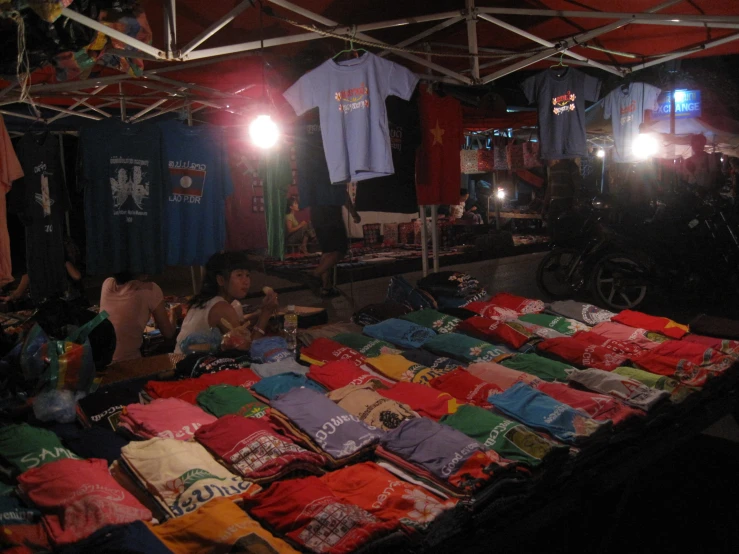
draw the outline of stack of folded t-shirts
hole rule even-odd
[[[739,341],[709,337],[691,333],[691,334],[685,336],[680,340],[687,343],[701,344],[706,347],[730,356],[736,359],[739,359]]]
[[[428,308],[422,310],[411,312],[399,318],[433,330],[437,333],[441,334],[446,333],[455,332],[462,320],[453,316],[444,314],[436,310]]]
[[[554,314],[578,321],[590,326],[596,325],[600,323],[609,321],[617,314],[590,304],[578,302],[573,300],[567,300],[563,301],[556,301],[547,306],[548,311]]]
[[[73,543],[86,538],[107,525],[119,525],[141,520],[150,521],[153,515],[114,480],[108,472],[108,465],[105,460],[95,459],[84,460],[64,459],[32,469],[19,476],[18,485],[21,496],[43,512],[43,524],[53,544],[59,546]]]
[[[500,365],[512,369],[530,374],[544,381],[552,381],[567,382],[569,375],[577,370],[571,365],[560,362],[534,354],[527,354],[518,354],[500,361]]]
[[[502,346],[496,346],[478,339],[457,333],[439,334],[424,343],[423,348],[436,354],[460,360],[466,363],[489,361],[496,361],[505,358],[512,354],[510,350]]]
[[[311,345],[301,349],[300,354],[301,361],[309,363],[312,365],[322,365],[328,362],[342,360],[349,360],[353,362],[358,366],[362,366],[366,361],[366,357],[352,348],[343,345],[330,339],[322,338],[316,338]]]
[[[231,385],[249,388],[261,379],[251,369],[224,370],[213,374],[207,374],[197,378],[172,381],[148,381],[145,386],[145,391],[151,399],[160,398],[178,398],[195,405],[198,394],[213,385]]]
[[[305,388],[291,390],[271,402],[273,410],[269,419],[303,446],[326,455],[333,467],[353,462],[371,454],[383,432],[365,423],[316,391]]]
[[[217,373],[224,370],[230,370],[248,367],[250,362],[250,357],[241,352],[235,351],[231,351],[228,353],[221,353],[217,355],[209,354],[204,356],[198,353],[188,355],[181,361],[177,363],[175,371],[176,376],[180,378],[196,378],[206,374]]]
[[[503,392],[498,386],[483,380],[464,369],[459,368],[445,375],[436,378],[428,384],[433,388],[448,393],[463,403],[467,403],[486,408],[490,407],[488,399],[491,395]]]
[[[258,418],[266,416],[269,409],[267,405],[259,401],[246,389],[238,386],[228,385],[214,385],[197,395],[197,404],[204,410],[217,417],[222,417],[226,415],[238,415],[244,417],[249,417]]]
[[[382,521],[393,522],[400,522],[403,531],[412,535],[429,531],[432,525],[438,525],[443,516],[453,510],[458,503],[458,499],[443,499],[420,486],[399,479],[394,475],[373,462],[365,462],[342,468],[319,477],[320,481],[337,497],[344,502],[358,506]]]
[[[302,549],[316,553],[330,552],[337,554],[349,553],[397,530],[399,526],[399,521],[383,521],[357,506],[344,501],[332,493],[328,486],[315,477],[275,482],[259,494],[249,499],[245,499],[245,506],[251,515]]]
[[[493,384],[501,391],[506,390],[519,382],[535,387],[542,381],[537,376],[510,368],[501,364],[493,362],[472,363],[467,367],[467,371],[471,374],[486,382]]]
[[[654,389],[668,392],[671,404],[681,404],[701,389],[689,386],[679,382],[679,381],[662,375],[658,375],[638,368],[626,367],[621,367],[613,370],[613,374],[620,375],[637,381],[649,387]]]
[[[362,333],[374,338],[387,341],[397,346],[404,348],[419,348],[423,346],[425,342],[437,335],[435,331],[407,321],[399,319],[390,319],[379,323],[365,326]]]
[[[299,554],[291,546],[265,529],[229,498],[218,497],[193,511],[159,525],[149,525],[150,530],[173,554],[245,552],[249,553],[290,554]]]
[[[649,387],[636,380],[615,373],[592,368],[573,372],[569,377],[569,382],[590,390],[611,396],[634,408],[649,412],[656,408],[670,396],[669,392]]]
[[[408,313],[411,310],[406,306],[402,304],[390,302],[383,302],[385,303],[370,304],[359,310],[353,314],[352,319],[353,323],[362,326],[378,323],[387,319],[396,318],[400,317]]]
[[[480,407],[469,405],[464,405],[459,407],[455,413],[442,418],[441,423],[453,428],[478,441],[504,458],[521,463],[532,468],[537,467],[545,462],[547,466],[566,461],[569,451],[569,447],[538,434],[527,426]]]
[[[268,402],[280,395],[290,391],[295,388],[305,387],[313,389],[321,393],[325,393],[325,389],[320,385],[304,375],[290,372],[269,377],[263,379],[252,387],[252,391],[254,395]]]
[[[382,375],[394,381],[400,381],[427,384],[436,377],[443,375],[451,371],[456,368],[430,368],[413,362],[401,355],[395,354],[384,354],[373,358],[369,358],[366,363]]]
[[[483,287],[476,292],[465,297],[443,296],[439,296],[437,300],[437,306],[439,310],[444,311],[452,309],[466,308],[467,305],[473,302],[483,301],[483,302],[488,300],[490,296]]]
[[[335,390],[351,384],[360,385],[366,383],[372,383],[374,390],[391,387],[392,383],[373,374],[358,366],[353,362],[346,360],[340,360],[338,361],[329,362],[322,365],[312,365],[308,374],[309,378],[329,390]]]
[[[447,495],[458,497],[469,497],[501,478],[509,477],[516,464],[501,457],[475,440],[456,430],[426,418],[414,418],[406,421],[396,429],[383,435],[377,450],[377,456],[407,472],[420,481],[428,483],[433,487],[441,488]]]
[[[417,281],[418,288],[426,291],[435,297],[466,297],[479,291],[480,287],[479,281],[470,275],[462,272],[444,271],[440,271],[429,275]]]
[[[643,350],[651,350],[660,344],[667,341],[674,340],[662,334],[641,328],[635,328],[613,321],[608,321],[596,325],[589,329],[590,332],[604,336],[608,338],[637,344]]]
[[[447,415],[455,413],[460,405],[457,399],[448,393],[433,388],[428,386],[415,383],[400,382],[387,389],[378,389],[378,394],[405,404],[421,416],[437,421]]]
[[[521,324],[532,325],[552,331],[559,335],[571,336],[579,331],[586,331],[591,330],[589,326],[577,320],[555,315],[543,313],[536,313],[532,314],[520,314],[518,320]],[[542,338],[557,338],[557,336],[545,336]]]
[[[535,299],[531,299],[507,293],[498,293],[489,300],[490,303],[512,311],[518,314],[532,314],[544,312],[545,305],[541,300]]]
[[[617,354],[624,355],[633,360],[647,352],[641,345],[633,341],[616,339],[590,331],[581,331],[574,334],[571,338],[578,341],[605,348],[612,351]]]
[[[316,338],[331,338],[338,334],[345,333],[361,333],[362,327],[354,323],[348,322],[338,322],[329,324],[311,327],[306,329],[302,329],[298,331],[298,339],[301,344],[308,347]]]
[[[130,380],[105,386],[79,400],[77,408],[77,415],[82,424],[88,427],[94,425],[104,427],[115,432],[120,414],[125,406],[141,401],[142,390],[149,378],[143,378]]]
[[[250,350],[250,356],[255,362],[262,363],[272,363],[293,357],[293,353],[287,348],[287,344],[284,338],[275,336],[261,338],[253,341]]]
[[[259,363],[252,363],[250,367],[260,378],[266,378],[272,376],[291,372],[294,373],[303,374],[307,373],[308,369],[307,367],[300,364],[294,358],[294,354],[290,353],[290,357],[281,359],[273,362]]]
[[[372,338],[356,333],[342,333],[333,337],[332,340],[357,351],[365,357],[374,357],[383,354],[398,354],[403,352],[386,341]]]
[[[4,469],[3,473],[13,476],[44,465],[48,463],[64,459],[77,459],[77,455],[63,446],[58,436],[51,431],[23,423],[8,425],[0,428],[0,461]]]
[[[519,350],[525,347],[528,343],[534,339],[539,339],[534,334],[528,331],[525,327],[513,320],[507,321],[493,320],[480,316],[467,319],[458,326],[458,331],[468,335],[478,337],[494,344],[502,344],[513,350]]]
[[[118,427],[134,436],[145,439],[156,437],[187,440],[193,437],[196,430],[202,426],[213,422],[216,418],[196,406],[175,398],[168,398],[164,399],[157,399],[148,404],[132,404],[125,407],[120,417]]]
[[[458,367],[465,367],[467,363],[447,357],[435,355],[427,350],[421,349],[413,349],[402,352],[402,356],[411,361],[426,367],[433,369],[455,369]]]
[[[397,428],[404,420],[419,417],[410,407],[381,395],[375,391],[371,383],[356,385],[348,385],[329,393],[327,397],[349,413],[354,415],[370,426],[387,431]]]
[[[523,383],[518,383],[502,393],[490,396],[489,401],[496,409],[512,419],[519,421],[533,428],[546,432],[559,441],[572,445],[584,445],[590,443],[596,443],[607,439],[613,426],[610,420],[599,422],[582,412],[554,399],[546,394]]]
[[[289,438],[276,432],[274,426],[265,418],[259,420],[232,415],[228,415],[209,425],[200,428],[194,438],[215,455],[232,470],[250,481],[262,484],[299,472],[318,474],[324,473],[321,468],[326,465],[326,460],[322,455],[306,450],[295,443]]]
[[[558,360],[562,360],[577,367],[584,368],[590,367],[610,371],[618,367],[629,365],[629,356],[617,353],[607,347],[601,346],[571,337],[548,339],[537,344],[537,351]]]
[[[689,327],[674,321],[665,317],[654,316],[631,310],[625,310],[610,318],[611,321],[617,322],[636,329],[643,329],[666,336],[673,339],[680,339],[689,332]]]
[[[235,475],[219,464],[203,446],[193,441],[179,441],[171,439],[156,438],[145,441],[133,442],[122,449],[122,460],[124,466],[141,486],[150,493],[168,515],[175,517],[192,512],[212,498],[241,495],[248,496],[259,490],[258,486]]]

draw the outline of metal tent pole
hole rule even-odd
[[[427,232],[425,224],[426,218],[426,205],[419,205],[419,216],[422,223],[421,230],[421,238],[422,260],[422,269],[423,277],[426,277],[428,274],[428,243]]]
[[[438,205],[431,205],[432,231],[432,240],[433,262],[433,272],[438,274],[439,268],[438,241],[437,215],[438,209]],[[425,215],[423,222],[425,228],[426,222]]]

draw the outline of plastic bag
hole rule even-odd
[[[183,354],[198,353],[204,354],[219,351],[222,339],[222,333],[216,326],[205,332],[194,333],[184,338],[179,344],[180,348]]]
[[[61,423],[70,423],[75,421],[76,417],[76,405],[78,400],[84,396],[84,393],[74,393],[69,390],[50,390],[40,394],[34,399],[33,408],[35,417],[41,421],[55,421]]]

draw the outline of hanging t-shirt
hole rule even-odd
[[[58,138],[47,132],[39,135],[29,132],[24,135],[17,144],[16,150],[25,175],[22,181],[16,182],[14,186],[18,195],[19,205],[15,206],[25,225],[27,271],[31,285],[30,292],[32,300],[39,302],[45,298],[51,298],[61,296],[67,288],[67,273],[65,267],[64,234],[65,214],[69,208],[69,201],[63,175]]]
[[[112,274],[124,271],[135,273],[157,274],[162,272],[164,265],[162,216],[167,193],[166,178],[166,167],[163,161],[161,132],[156,125],[131,125],[109,120],[82,129],[80,143],[85,191],[85,218],[87,237],[87,271],[91,274]]]
[[[659,88],[640,82],[633,82],[624,87],[618,86],[604,98],[603,107],[603,119],[612,119],[612,124],[615,147],[614,161],[624,163],[637,161],[639,158],[633,150],[634,141],[639,134],[639,128],[644,119],[644,111],[657,109],[657,101],[661,92]]]
[[[385,102],[386,96],[393,95],[409,100],[418,81],[417,77],[406,68],[368,52],[357,58],[340,63],[330,59],[302,77],[283,94],[299,116],[313,107],[319,107],[322,135],[331,183],[341,183],[394,174]]]
[[[540,157],[545,160],[554,159],[566,159],[584,156],[587,151],[585,124],[585,101],[597,102],[600,90],[600,81],[596,78],[570,67],[546,69],[522,82],[523,90],[529,102],[537,104],[540,146]]]
[[[295,147],[298,191],[301,207],[326,206],[343,206],[347,199],[346,187],[342,185],[332,185],[325,156],[321,129],[317,111],[306,114],[302,123],[296,127]]]
[[[174,120],[159,124],[163,138],[163,151],[167,168],[166,203],[164,218],[166,265],[205,265],[210,255],[223,250],[226,238],[225,218],[224,211],[226,198],[232,194],[233,188],[226,144],[222,129],[209,125],[191,127]]]
[[[460,150],[463,143],[463,127],[461,103],[451,96],[440,97],[433,93],[430,87],[422,87],[419,96],[422,137],[421,148],[417,151],[416,168],[416,192],[419,205],[451,205],[459,202],[460,179]]]
[[[376,178],[360,182],[357,186],[355,206],[358,211],[377,211],[393,213],[416,213],[418,209],[415,184],[415,167],[416,151],[421,141],[420,123],[417,103],[414,98],[409,102],[390,96],[386,101],[394,174],[389,176]]]
[[[286,146],[265,151],[259,165],[259,173],[264,190],[264,207],[267,227],[268,255],[278,258],[283,259],[285,251],[285,230],[284,217],[288,190],[293,181],[292,170],[289,159],[289,151]]]
[[[7,225],[6,195],[11,189],[13,181],[25,176],[13,147],[2,116],[0,114],[0,287],[13,280],[12,271],[10,242]]]

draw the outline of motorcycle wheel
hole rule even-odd
[[[555,300],[562,299],[569,299],[581,289],[584,284],[583,267],[579,252],[575,249],[565,248],[556,248],[547,254],[542,260],[537,268],[536,279],[538,288],[548,297]],[[573,268],[574,263],[578,266]]]
[[[637,273],[645,272],[643,265],[635,261],[627,255],[622,253],[610,253],[598,260],[594,266],[591,275],[591,291],[597,303],[606,308],[613,311],[619,311],[627,309],[635,309],[643,303],[648,291],[648,285],[645,279],[641,279],[627,274],[632,270]]]

